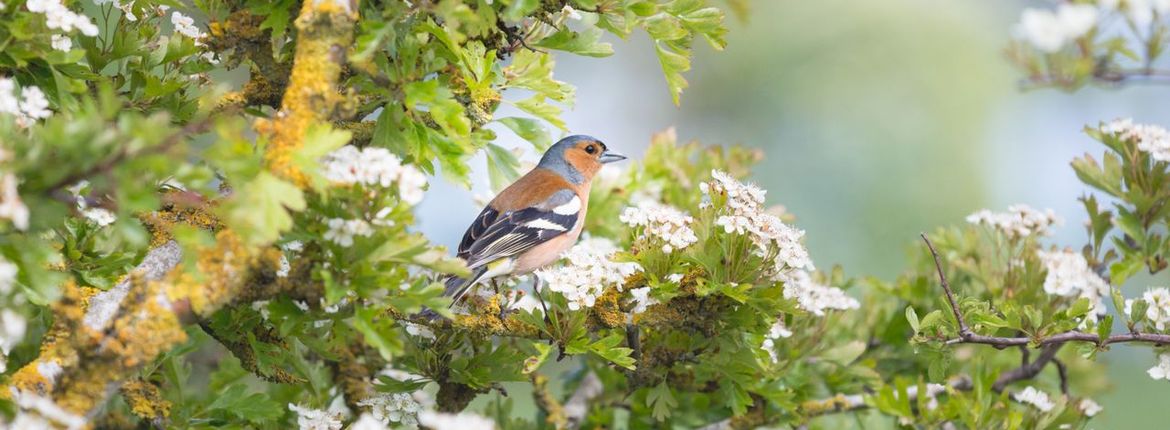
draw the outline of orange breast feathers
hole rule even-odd
[[[566,188],[574,190],[580,197],[582,187],[576,186],[552,171],[544,168],[535,168],[499,193],[488,205],[502,213],[524,209],[543,202],[556,192]],[[584,187],[586,191],[584,198],[588,198],[588,181]]]

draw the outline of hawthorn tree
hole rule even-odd
[[[1052,428],[1083,425],[1100,411],[1097,357],[1115,343],[1170,344],[1170,288],[1157,288],[1127,299],[1116,288],[1138,271],[1161,272],[1170,248],[1170,133],[1161,127],[1117,119],[1085,128],[1104,147],[1071,163],[1087,188],[1083,202],[1089,220],[1084,246],[1059,248],[1043,239],[1058,216],[1022,205],[971,214],[966,223],[924,234],[910,268],[894,281],[847,277],[841,267],[818,271],[805,249],[794,217],[766,201],[766,191],[744,181],[763,154],[743,148],[680,143],[672,130],[655,135],[644,159],[621,170],[605,170],[595,182],[585,238],[556,266],[543,270],[545,307],[536,303],[522,279],[482,290],[451,310],[442,294],[442,276],[467,274],[465,264],[415,231],[413,210],[435,176],[468,186],[468,158],[485,153],[492,185],[498,189],[521,173],[517,155],[496,143],[496,122],[543,151],[565,127],[559,116],[573,101],[574,88],[553,78],[554,52],[603,57],[613,51],[602,35],[649,34],[676,104],[694,42],[723,48],[725,10],[747,14],[741,1],[671,0],[203,1],[10,1],[0,4],[0,346],[4,367],[0,422],[13,428],[517,428],[727,428],[839,426],[860,415],[887,427]],[[1008,57],[1026,69],[1026,84],[1066,88],[1160,79],[1156,63],[1168,39],[1163,2],[1072,2],[1025,12]],[[1170,353],[1159,353],[1149,376],[1170,379]],[[497,117],[505,102],[526,116]],[[420,317],[423,308],[437,310],[444,318]]]

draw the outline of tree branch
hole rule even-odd
[[[1003,337],[979,335],[973,332],[966,323],[942,267],[939,255],[926,235],[920,234],[933,256],[939,279],[947,299],[952,309],[953,315],[959,326],[959,338],[947,340],[946,344],[958,344],[965,343],[990,345],[1000,349],[1013,346],[1021,346],[1026,347],[1032,345],[1040,347],[1071,342],[1083,342],[1092,343],[1100,348],[1114,343],[1151,343],[1157,345],[1170,345],[1170,335],[1154,333],[1130,333],[1113,335],[1103,338],[1096,334],[1073,330],[1047,336],[1034,338],[1030,337]]]

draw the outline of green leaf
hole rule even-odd
[[[682,51],[681,53],[667,47],[665,43],[659,42],[655,44],[656,51],[667,82],[668,88],[671,94],[673,101],[677,106],[680,102],[680,97],[682,90],[688,86],[687,81],[681,75],[690,69],[689,51]]]
[[[551,345],[540,343],[533,343],[532,345],[537,351],[536,355],[528,357],[524,362],[523,373],[526,374],[530,374],[536,371],[547,359],[553,349]]]
[[[831,348],[822,353],[822,358],[830,362],[836,363],[840,365],[845,366],[850,364],[865,352],[866,348],[865,342],[857,340]]]
[[[307,130],[302,144],[292,155],[292,163],[300,170],[308,176],[311,185],[316,191],[321,192],[328,188],[328,182],[321,174],[319,161],[324,156],[348,143],[352,137],[352,133],[345,130],[336,130],[329,123],[322,124],[318,123],[310,126]]]
[[[513,22],[522,20],[534,12],[540,5],[540,0],[510,0],[507,7],[503,13],[503,17],[508,20]]]
[[[519,50],[513,57],[512,63],[504,69],[504,74],[508,79],[506,86],[511,87],[528,89],[553,100],[572,105],[575,93],[575,89],[570,85],[552,78],[555,65],[552,55],[528,50]]]
[[[378,382],[373,385],[375,389],[380,392],[399,393],[410,393],[418,390],[425,386],[429,381],[425,379],[416,379],[398,380],[385,375],[379,375],[377,378]]]
[[[679,404],[673,396],[671,389],[665,382],[662,382],[655,387],[649,390],[647,394],[647,406],[652,407],[652,416],[658,421],[663,421],[670,418],[672,411]]]
[[[510,129],[518,136],[530,142],[538,152],[544,153],[552,144],[552,140],[546,129],[536,120],[530,118],[510,117],[507,117],[496,120]]]
[[[543,96],[535,95],[535,96],[516,102],[514,106],[525,112],[544,120],[550,124],[560,129],[568,131],[565,124],[560,117],[562,111],[559,107],[546,103]]]
[[[617,333],[613,333],[588,345],[588,350],[594,354],[618,366],[631,370],[635,370],[635,360],[631,356],[633,350],[629,348],[620,346],[624,340],[623,336]]]
[[[486,147],[487,151],[487,163],[490,183],[493,190],[498,193],[520,176],[518,169],[521,164],[515,153],[495,144],[490,144]]]
[[[208,410],[218,410],[254,423],[259,423],[274,420],[284,415],[284,409],[281,404],[271,399],[266,393],[247,393],[248,388],[246,384],[239,382],[228,387],[228,389],[216,395],[214,401],[208,406]]]
[[[535,43],[536,47],[562,51],[589,57],[606,57],[615,53],[610,43],[600,41],[603,31],[598,28],[590,26],[579,32],[575,32],[566,28],[560,30],[556,33]]]
[[[905,311],[906,315],[906,318],[914,332],[917,333],[919,332],[919,324],[920,322],[916,312],[912,306],[907,306]]]
[[[231,199],[223,207],[223,219],[248,245],[257,246],[269,244],[278,239],[281,233],[291,228],[293,221],[288,211],[300,211],[305,209],[306,203],[302,192],[298,187],[267,172],[261,172],[253,179],[237,188]]]

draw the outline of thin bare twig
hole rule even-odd
[[[953,315],[956,320],[959,327],[959,335],[964,338],[974,335],[964,320],[960,309],[942,268],[940,257],[937,251],[924,232],[919,234],[925,242],[932,255],[940,281],[952,310]]]

